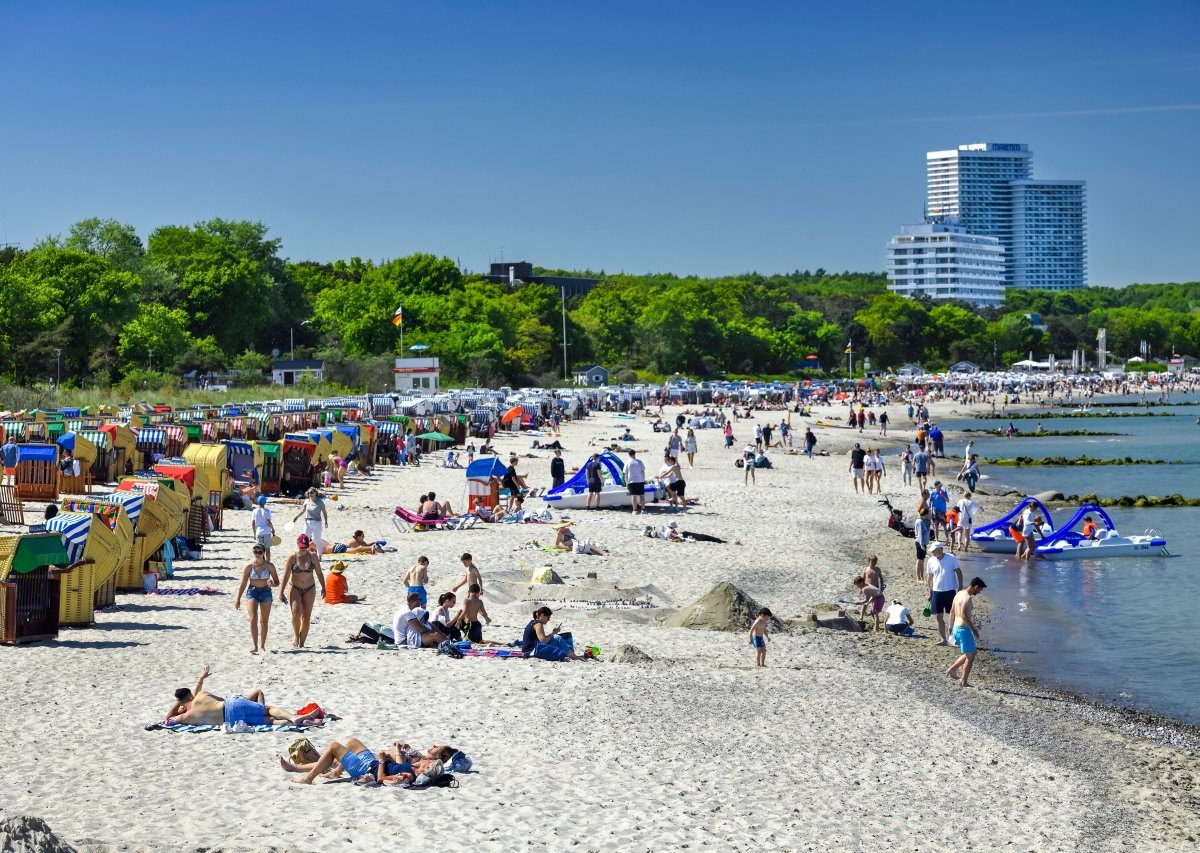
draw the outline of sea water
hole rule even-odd
[[[1165,533],[1172,557],[1112,558],[1106,560],[1020,561],[1009,555],[965,555],[962,568],[965,580],[978,573],[989,586],[983,593],[991,615],[982,632],[981,646],[998,655],[1018,672],[1034,676],[1038,682],[1116,705],[1154,712],[1200,725],[1200,624],[1195,614],[1200,598],[1200,573],[1196,569],[1196,557],[1200,552],[1200,508],[1110,510],[1119,531],[1138,534],[1155,527]]]
[[[1200,604],[1200,508],[1109,509],[1119,532],[1136,535],[1153,528],[1163,532],[1173,557],[1024,562],[1006,555],[970,555],[963,560],[964,576],[981,575],[989,585],[983,594],[992,613],[983,631],[983,647],[998,655],[1017,671],[1034,676],[1039,682],[1113,704],[1146,710],[1200,725],[1200,622],[1195,611]],[[975,451],[982,457],[1015,455],[1182,460],[1184,465],[1007,468],[983,465],[988,490],[1009,486],[1025,493],[1054,490],[1069,494],[1095,493],[1102,496],[1179,494],[1200,498],[1200,406],[1162,408],[1175,416],[1054,419],[1048,416],[1040,421],[1045,429],[1080,429],[1125,433],[1117,436],[1010,439],[976,436]],[[943,429],[991,428],[1008,424],[1004,420],[943,422]],[[965,441],[947,442],[947,452],[960,455]],[[1028,432],[1036,428],[1037,421],[1022,419],[1013,423]],[[1064,508],[1056,520],[1068,520],[1074,508]]]

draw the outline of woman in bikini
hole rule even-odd
[[[321,598],[325,593],[325,583],[318,555],[311,549],[312,541],[306,533],[297,537],[297,550],[287,558],[282,579],[280,601],[288,604],[287,592],[291,583],[291,610],[294,635],[293,648],[303,648],[308,634],[312,610],[318,594],[316,590],[319,583]]]
[[[265,547],[257,542],[253,547],[253,560],[245,565],[234,605],[236,609],[240,609],[244,592],[248,600],[247,607],[250,631],[253,643],[252,654],[257,654],[260,650],[265,652],[270,612],[273,598],[272,587],[279,586],[279,580],[275,566],[266,560]]]

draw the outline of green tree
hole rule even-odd
[[[127,371],[152,365],[159,371],[166,373],[174,370],[179,360],[188,349],[187,315],[182,309],[171,309],[159,304],[144,304],[139,307],[136,315],[124,325],[118,337],[117,354],[123,369]]]

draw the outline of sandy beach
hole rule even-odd
[[[885,528],[886,511],[852,489],[845,453],[856,439],[894,454],[911,429],[886,439],[818,426],[818,458],[772,452],[774,466],[743,487],[736,450],[753,437],[753,421],[738,421],[736,449],[724,449],[720,430],[699,430],[695,469],[682,460],[688,495],[703,502],[684,513],[572,512],[580,536],[601,542],[612,555],[598,558],[520,548],[554,541],[549,525],[482,525],[470,530],[397,534],[391,512],[431,488],[458,508],[465,502],[463,472],[427,463],[418,468],[379,468],[371,478],[352,478],[330,506],[329,538],[343,541],[357,528],[398,548],[395,553],[347,558],[349,586],[367,603],[316,607],[308,650],[292,652],[287,608],[273,607],[268,654],[251,656],[246,615],[232,604],[251,543],[249,513],[230,511],[199,562],[180,562],[173,586],[215,586],[215,596],[123,596],[88,629],[63,631],[56,642],[0,649],[0,678],[5,698],[0,734],[12,749],[0,768],[0,818],[35,814],[81,851],[329,851],[380,845],[402,849],[444,843],[482,850],[863,850],[1125,850],[1193,849],[1200,836],[1197,742],[1185,728],[1152,726],[1016,679],[982,654],[968,690],[941,674],[958,652],[933,645],[937,634],[913,575],[912,543]],[[420,746],[450,742],[476,762],[453,790],[362,789],[348,784],[289,785],[276,760],[296,735],[146,732],[142,726],[161,719],[177,686],[191,686],[205,663],[214,669],[207,688],[226,697],[261,686],[271,704],[294,709],[314,700],[343,718],[309,735],[317,747],[354,735],[377,750],[397,740]],[[461,579],[459,553],[472,552],[485,577],[491,640],[519,639],[536,601],[653,595],[653,609],[558,607],[552,620],[606,657],[630,643],[654,658],[644,665],[449,658],[430,652],[386,651],[345,641],[365,622],[389,624],[404,595],[403,575],[419,554],[430,557],[431,599]],[[664,627],[662,618],[727,580],[784,620],[798,620],[822,603],[852,596],[851,580],[871,553],[879,554],[889,590],[914,610],[923,640],[799,627],[772,637],[765,670],[755,668],[745,634]],[[592,442],[609,442],[630,424],[653,474],[667,436],[651,432],[650,422],[599,415],[563,428],[568,467],[581,463]],[[522,434],[496,440],[500,452],[518,451],[531,486],[549,485],[549,455]],[[644,526],[672,521],[729,543],[671,543],[644,537]],[[910,516],[917,492],[890,469],[883,487]],[[552,565],[564,586],[532,586],[529,572]],[[272,501],[279,529],[295,505]],[[958,404],[934,403],[934,417],[947,417]],[[777,423],[786,413],[762,412],[757,420]],[[985,498],[985,520],[1003,503]],[[814,422],[792,414],[793,429]]]

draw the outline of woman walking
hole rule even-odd
[[[690,468],[694,466],[694,457],[697,451],[697,440],[693,429],[689,428],[685,439],[684,446]]]
[[[316,589],[319,583],[321,598],[325,596],[325,582],[319,558],[312,548],[313,542],[306,533],[297,537],[297,550],[286,559],[281,589],[280,602],[290,605],[294,636],[293,648],[303,648],[309,631],[312,610],[318,594]],[[291,597],[290,603],[288,598],[289,584]]]
[[[324,499],[315,487],[310,487],[300,509],[293,518],[294,522],[304,515],[305,533],[309,539],[316,544],[317,553],[323,553],[324,547],[323,531],[328,522],[328,515]]]
[[[245,565],[234,605],[236,609],[240,609],[244,592],[246,595],[249,626],[253,644],[251,655],[266,651],[266,641],[273,596],[272,588],[279,586],[279,579],[274,565],[267,560],[265,548],[260,544],[254,544],[252,561]]]

